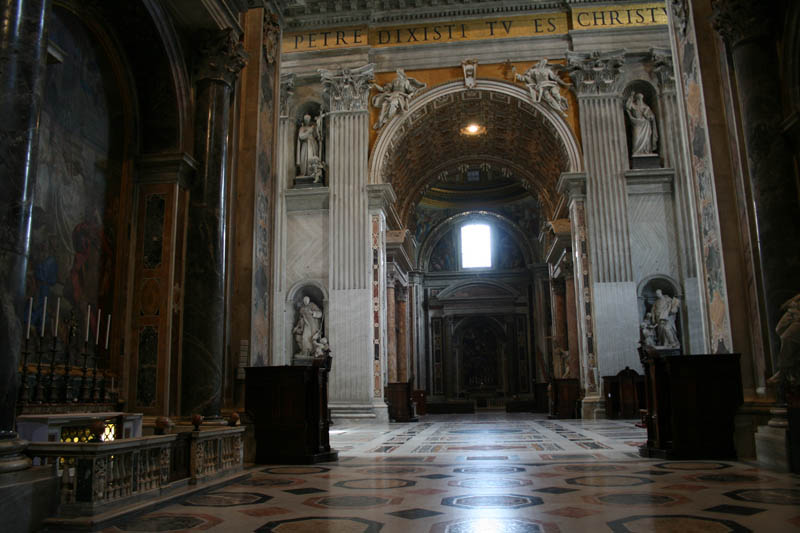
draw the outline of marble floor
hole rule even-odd
[[[340,451],[340,461],[310,466],[261,466],[230,484],[195,494],[150,513],[117,523],[103,531],[238,531],[277,532],[490,533],[567,532],[780,532],[800,530],[800,476],[776,473],[736,461],[670,461],[641,459],[636,447],[645,440],[645,432],[630,421],[549,420],[540,415],[493,413],[470,415],[428,415],[416,423],[380,425],[359,424],[335,425],[331,432],[332,446]]]

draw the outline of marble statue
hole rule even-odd
[[[771,383],[787,382],[792,385],[796,385],[800,379],[800,295],[799,293],[782,305],[780,309],[784,312],[775,329],[781,341],[780,350],[778,354],[778,367],[776,373],[767,380]]]
[[[331,351],[329,343],[327,337],[321,337],[317,336],[317,338],[312,339],[314,346],[313,356],[316,358],[325,357],[329,356]]]
[[[680,348],[680,343],[677,337],[675,318],[681,302],[678,298],[665,295],[659,288],[656,292],[657,298],[651,309],[651,323],[655,326],[656,342],[656,347],[673,348]]]
[[[464,78],[464,83],[466,88],[471,89],[475,88],[476,84],[477,73],[478,59],[466,59],[461,62]]]
[[[400,68],[396,70],[397,76],[391,81],[383,85],[373,83],[370,85],[379,92],[372,99],[372,105],[380,110],[379,119],[373,127],[376,130],[381,128],[399,112],[403,112],[407,111],[409,102],[419,91],[427,86],[426,84],[410,77],[406,76],[403,69]]]
[[[316,350],[315,341],[320,339],[323,314],[321,309],[313,302],[311,302],[309,296],[303,297],[303,303],[299,306],[297,314],[297,320],[292,331],[299,350],[294,357],[309,357],[313,356]]]
[[[529,90],[532,99],[536,104],[543,100],[554,110],[565,116],[568,108],[568,101],[560,92],[559,86],[567,88],[570,85],[560,79],[552,67],[548,65],[548,59],[542,59],[536,65],[531,67],[522,75],[517,73],[515,67],[513,68],[515,80],[524,82]]]
[[[644,101],[644,97],[642,93],[632,93],[624,105],[631,124],[632,132],[632,155],[651,155],[656,153],[658,142],[658,134],[656,126],[655,117],[651,109]]]
[[[298,130],[296,152],[296,162],[298,169],[298,176],[311,176],[312,162],[315,160],[320,161],[321,155],[320,149],[322,140],[321,123],[320,116],[312,121],[311,114],[305,113],[302,124]]]
[[[646,312],[644,319],[640,326],[640,345],[642,348],[649,347],[655,347],[656,343],[656,327],[653,321],[652,314],[651,312]]]

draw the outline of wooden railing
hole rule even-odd
[[[116,506],[131,503],[145,497],[149,497],[187,483],[200,483],[216,477],[241,470],[243,466],[242,439],[243,427],[225,427],[198,431],[102,442],[78,443],[31,443],[27,451],[37,465],[55,464],[61,483],[61,500],[60,515],[65,516],[92,515]]]

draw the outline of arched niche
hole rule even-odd
[[[489,270],[496,271],[522,268],[536,261],[536,254],[535,250],[522,231],[515,223],[500,214],[488,211],[467,211],[447,218],[434,229],[422,244],[418,257],[418,268],[427,271],[457,271],[462,270],[461,265],[458,228],[467,223],[485,223],[494,229],[493,234],[508,242],[502,242],[493,237],[492,244],[492,266]],[[443,244],[448,244],[446,239],[450,239],[450,245],[453,254],[451,268],[431,268],[431,260],[440,250]],[[498,260],[503,253],[519,253],[519,259],[507,264]],[[508,251],[512,247],[518,251]]]
[[[639,312],[639,320],[643,320],[647,312],[650,312],[657,299],[656,291],[661,290],[664,295],[683,300],[683,295],[679,283],[668,275],[658,274],[643,279],[637,287],[637,293]],[[680,304],[675,320],[677,335],[682,347],[686,346],[683,336],[683,324],[685,321],[683,310],[684,306]]]
[[[656,89],[650,82],[643,80],[634,80],[629,83],[623,91],[623,96],[622,101],[624,106],[628,99],[632,94],[641,93],[644,101],[652,111],[654,116],[659,117],[658,102],[658,94]],[[625,115],[625,123],[628,157],[632,159],[632,126],[626,110]],[[656,121],[656,130],[659,140],[661,137],[660,124]]]
[[[290,320],[286,322],[286,331],[287,339],[286,346],[291,346],[291,353],[286,354],[288,362],[298,350],[292,331],[299,317],[298,311],[303,304],[304,297],[306,297],[321,309],[323,313],[322,323],[320,324],[321,336],[327,336],[326,325],[328,322],[328,295],[324,286],[320,283],[314,280],[302,280],[293,285],[287,293],[285,304],[285,311],[286,315]]]
[[[315,99],[308,99],[300,102],[294,106],[292,117],[293,117],[291,134],[292,144],[291,155],[292,153],[292,166],[293,172],[289,183],[293,183],[293,178],[298,175],[298,164],[300,145],[298,138],[299,130],[303,125],[305,114],[309,115],[313,124],[316,119],[324,115],[324,107],[322,102]],[[319,118],[323,121],[320,134],[319,155],[321,161],[326,161],[325,153],[327,130],[324,126],[324,118]]]

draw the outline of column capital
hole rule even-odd
[[[240,72],[247,63],[248,55],[245,51],[235,32],[232,28],[219,31],[203,31],[200,37],[200,43],[194,66],[194,81],[213,80],[222,82],[233,88]]]
[[[360,67],[354,68],[343,68],[334,70],[318,69],[321,79],[328,105],[328,109],[332,112],[369,111],[367,106],[370,84],[374,74],[374,64],[369,63]]]
[[[289,117],[289,110],[291,106],[295,87],[295,81],[296,75],[293,73],[285,73],[280,75],[280,106],[279,113],[281,117]]]
[[[715,29],[723,38],[730,47],[734,47],[744,41],[769,36],[773,29],[773,11],[771,2],[754,2],[750,0],[717,0],[713,5],[712,24]]]
[[[654,72],[658,80],[659,88],[661,92],[671,91],[675,91],[675,78],[673,58],[670,49],[656,48],[650,48],[650,60],[652,64]]]
[[[573,81],[573,89],[577,96],[610,95],[620,94],[623,67],[625,60],[625,49],[606,52],[575,52],[567,51],[568,71]]]
[[[557,185],[557,189],[559,193],[565,195],[569,201],[584,199],[586,195],[586,173],[571,173],[565,172],[560,175]]]

